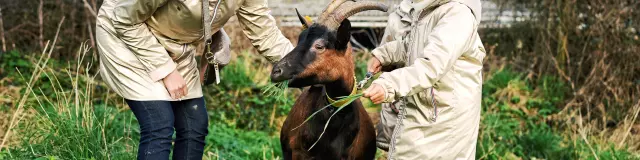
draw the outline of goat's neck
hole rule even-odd
[[[337,97],[348,96],[350,95],[353,89],[355,82],[354,75],[353,71],[343,74],[338,80],[325,84],[325,89],[327,93],[328,96],[335,100],[338,100]]]
[[[352,52],[351,44],[349,43],[347,47],[346,51],[342,57],[345,63],[341,63],[337,66],[344,70],[336,81],[325,84],[325,89],[329,97],[337,101],[337,97],[348,96],[350,95],[356,82],[354,77],[355,75],[354,68],[355,70],[355,64],[353,59]]]

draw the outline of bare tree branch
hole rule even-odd
[[[40,45],[41,48],[44,48],[44,33],[43,16],[43,4],[44,4],[43,0],[40,0],[39,7],[38,5],[38,10],[39,28],[39,36],[38,38]]]
[[[89,35],[91,42],[91,47],[94,48],[95,48],[95,41],[93,33],[93,28],[90,21],[85,22],[87,23],[87,27],[89,34]]]
[[[97,15],[92,6],[85,0],[83,0],[84,5],[87,10],[95,17],[97,17]]]
[[[5,52],[6,52],[6,43],[5,36],[3,19],[2,12],[2,8],[0,8],[0,37],[2,44],[2,51]]]

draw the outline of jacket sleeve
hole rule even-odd
[[[377,58],[381,63],[382,66],[397,65],[401,64],[405,62],[405,53],[403,45],[404,45],[401,40],[396,40],[389,42],[385,43],[381,43],[381,46],[378,47],[373,50],[372,51],[373,56]]]
[[[292,50],[293,46],[289,40],[281,33],[276,24],[274,17],[270,15],[270,10],[267,6],[266,0],[246,0],[239,9],[237,13],[237,16],[241,25],[242,25],[244,34],[246,35],[258,52],[272,62],[278,61]]]
[[[380,45],[371,52],[376,58],[380,61],[383,66],[395,65],[399,65],[405,63],[405,54],[404,45],[401,40],[396,39],[398,33],[397,29],[402,28],[402,23],[404,23],[399,20],[401,19],[398,13],[393,12],[388,16],[388,21],[383,37],[382,37]]]
[[[119,0],[114,8],[114,13],[113,24],[116,32],[119,37],[136,56],[140,62],[144,65],[152,81],[158,81],[164,78],[176,68],[176,64],[169,55],[165,48],[162,46],[151,32],[145,23],[145,22],[155,11],[159,7],[163,6],[166,2],[166,0]]]
[[[412,65],[402,68],[397,69],[391,72],[384,73],[376,80],[373,83],[381,85],[385,88],[385,102],[391,102],[401,97],[410,96],[431,87],[446,74],[450,70],[457,59],[467,50],[473,41],[475,30],[475,18],[470,9],[461,4],[453,6],[445,12],[432,31],[427,37],[426,44],[419,56]]]

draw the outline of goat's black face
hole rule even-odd
[[[348,54],[350,36],[350,22],[345,19],[337,30],[332,30],[320,24],[314,24],[310,26],[299,35],[299,40],[297,46],[289,53],[277,63],[275,64],[271,74],[271,80],[274,82],[289,80],[289,86],[299,88],[316,84],[322,84],[335,81],[342,75],[345,69],[354,69],[348,65],[353,64],[353,60],[350,54]]]

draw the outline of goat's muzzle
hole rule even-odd
[[[288,63],[284,61],[280,61],[274,65],[270,76],[272,82],[279,82],[293,78],[293,75],[288,72],[291,72],[287,70],[288,67],[286,66]]]

